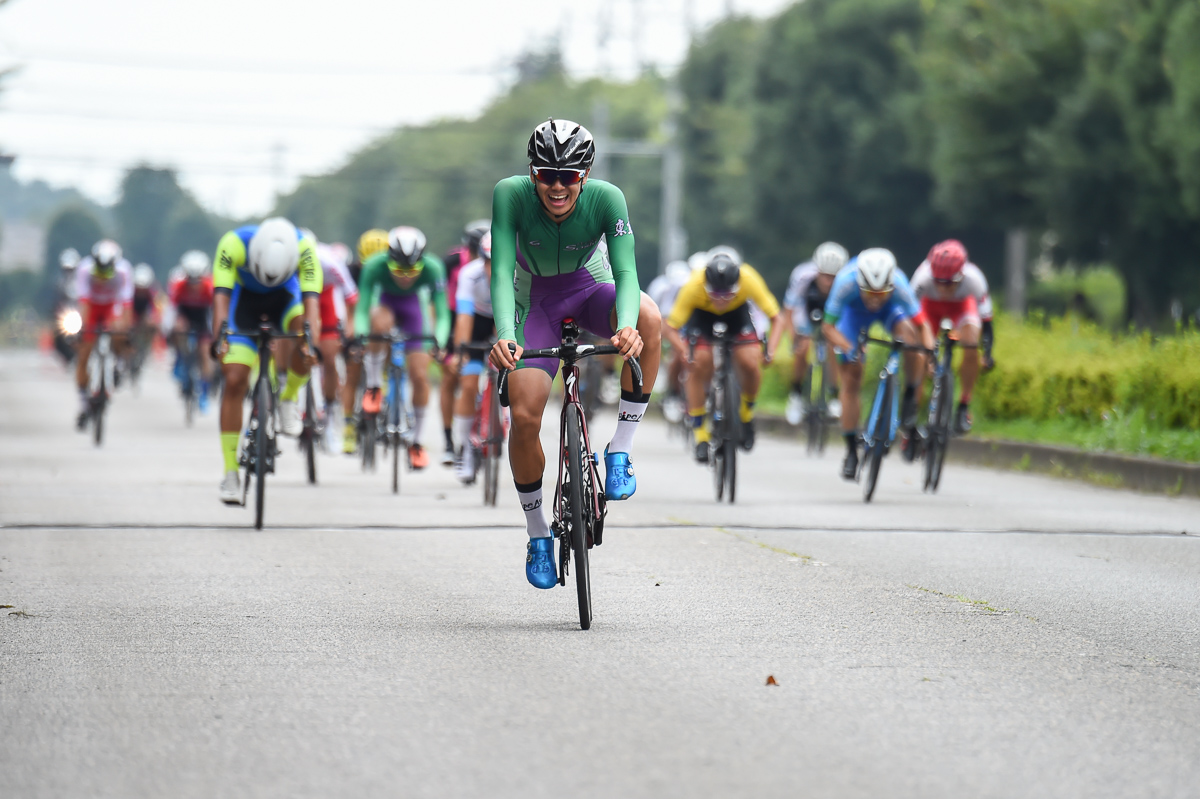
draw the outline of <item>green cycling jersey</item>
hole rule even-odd
[[[427,253],[420,258],[424,266],[413,284],[406,288],[399,286],[392,277],[390,266],[392,262],[386,251],[372,256],[364,262],[358,283],[361,299],[357,305],[355,313],[355,329],[366,332],[369,328],[370,309],[378,302],[378,297],[382,294],[405,297],[417,295],[423,287],[429,290],[435,310],[435,333],[439,346],[445,347],[449,339],[452,321],[446,293],[446,277],[445,266],[439,258]]]
[[[601,236],[606,240],[616,289],[617,330],[636,327],[640,303],[640,293],[634,253],[634,239],[625,197],[619,188],[603,180],[589,179],[582,188],[573,211],[563,222],[555,222],[544,209],[529,176],[514,176],[500,181],[494,189],[492,213],[492,299],[498,339],[514,340],[516,331],[515,273],[518,263],[534,277],[560,275],[587,268],[603,282],[608,280],[600,247]]]

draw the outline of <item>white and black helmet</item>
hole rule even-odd
[[[818,270],[818,274],[835,275],[848,263],[849,255],[846,249],[839,244],[830,241],[820,244],[816,249],[812,259]]]
[[[296,271],[299,260],[299,240],[297,230],[291,222],[283,218],[277,217],[264,220],[250,240],[248,251],[247,268],[257,281],[266,287],[276,287],[287,281]]]
[[[208,270],[210,265],[209,258],[206,253],[200,250],[190,250],[182,254],[179,265],[186,278],[194,280],[203,277]]]
[[[560,169],[590,169],[595,159],[595,146],[593,136],[587,129],[575,122],[559,119],[551,119],[546,122],[539,124],[532,133],[527,146],[527,155],[532,166]]]
[[[708,259],[708,251],[697,251],[688,257],[687,262],[688,267],[693,273],[698,269],[702,269],[707,265]]]
[[[860,253],[856,260],[857,282],[861,290],[880,292],[891,290],[894,285],[894,276],[897,266],[896,258],[890,250],[883,248],[870,248]]]
[[[103,271],[111,271],[122,256],[121,247],[114,241],[110,239],[103,239],[95,243],[91,251],[91,255],[96,266]]]
[[[388,253],[391,260],[403,269],[410,270],[417,266],[423,255],[426,245],[426,238],[422,231],[414,227],[408,226],[398,226],[388,232]]]
[[[81,257],[78,251],[73,248],[68,248],[59,253],[59,262],[61,269],[69,271],[75,269]]]
[[[484,232],[479,242],[479,250],[481,257],[487,260],[491,260],[492,256],[492,237],[490,229]]]
[[[148,289],[154,285],[156,277],[154,270],[149,264],[143,263],[139,263],[134,267],[133,274],[133,281],[136,288],[141,289]]]

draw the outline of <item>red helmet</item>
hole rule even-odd
[[[928,260],[935,280],[945,282],[957,280],[960,276],[967,259],[967,252],[963,244],[957,240],[952,239],[944,241],[933,246],[928,255]]]

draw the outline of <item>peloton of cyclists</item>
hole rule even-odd
[[[667,321],[666,336],[677,351],[688,352],[688,339],[694,341],[686,389],[689,418],[695,440],[695,458],[702,463],[709,461],[711,432],[706,423],[706,395],[714,370],[712,347],[715,325],[721,323],[741,345],[733,349],[734,366],[741,392],[739,414],[742,425],[740,447],[751,450],[755,442],[754,407],[761,383],[764,354],[751,316],[749,304],[753,300],[770,321],[765,359],[771,362],[784,331],[784,318],[778,302],[759,273],[730,248],[721,247],[712,249],[705,269],[695,271],[679,292]]]
[[[88,416],[88,361],[97,336],[97,330],[106,327],[113,332],[128,331],[131,319],[131,307],[134,294],[133,271],[117,242],[104,238],[94,245],[89,256],[82,259],[75,268],[75,293],[82,321],[82,334],[77,352],[76,382],[80,397],[80,409],[76,424],[79,431],[86,428]],[[120,352],[127,348],[121,343],[114,340],[114,351]]]
[[[812,260],[795,267],[790,277],[784,300],[785,310],[790,313],[793,326],[794,355],[791,386],[785,412],[787,422],[794,426],[799,425],[804,416],[804,382],[807,378],[808,357],[813,333],[813,311],[822,313],[835,278],[848,261],[849,256],[845,248],[834,242],[824,242],[816,248]],[[829,348],[825,374],[833,387],[837,387],[837,367],[833,351]],[[838,399],[831,399],[828,410],[831,417],[839,417],[841,407]]]
[[[410,469],[418,470],[428,466],[428,455],[420,442],[430,394],[429,367],[431,359],[428,345],[419,337],[433,335],[439,347],[444,348],[449,340],[451,321],[447,298],[444,267],[440,259],[426,252],[426,237],[415,227],[399,226],[389,232],[387,250],[370,257],[364,264],[358,286],[363,300],[356,306],[355,329],[386,336],[395,328],[413,339],[405,343],[407,369],[411,383],[414,421],[413,442],[408,453]],[[381,401],[381,382],[385,361],[391,355],[386,342],[378,341],[368,343],[361,368],[365,370],[364,407],[378,408]],[[422,298],[423,290],[428,292],[434,307],[434,323],[432,331],[426,320]],[[348,371],[348,383],[356,385],[358,377],[358,367],[355,363]]]
[[[595,158],[594,138],[584,127],[568,120],[552,119],[537,126],[528,140],[529,173],[500,180],[494,189],[492,211],[492,299],[498,340],[490,354],[496,368],[515,369],[508,378],[511,403],[510,462],[529,537],[526,559],[526,579],[537,588],[552,588],[556,583],[551,534],[543,507],[543,474],[546,462],[539,438],[543,414],[558,365],[553,359],[522,360],[522,351],[561,345],[562,320],[570,316],[585,330],[612,341],[625,359],[641,356],[645,392],[653,388],[661,354],[661,319],[656,304],[640,291],[634,255],[634,236],[624,195],[615,185],[588,176]],[[617,429],[605,452],[605,496],[610,500],[624,500],[636,491],[636,479],[630,459],[634,433],[646,409],[647,395],[633,392],[632,377],[627,363],[622,369]],[[611,266],[600,247],[601,239],[606,240]]]
[[[322,273],[312,240],[303,237],[290,221],[276,216],[226,233],[220,240],[214,260],[214,291],[213,326],[218,336],[227,324],[228,339],[218,342],[225,385],[221,403],[220,438],[224,464],[224,478],[220,486],[220,499],[228,505],[241,504],[241,491],[238,467],[238,446],[242,424],[244,402],[252,369],[258,365],[255,340],[240,334],[256,331],[263,320],[269,322],[274,329],[301,334],[306,321],[313,332],[320,329],[319,299],[322,288]],[[283,340],[275,342],[276,366],[282,373],[286,368],[286,378],[279,396],[278,433],[295,437],[302,431],[298,397],[317,358],[304,341]]]

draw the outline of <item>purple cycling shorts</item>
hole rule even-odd
[[[597,336],[608,339],[615,334],[611,322],[611,315],[615,306],[616,288],[613,282],[598,282],[587,269],[582,268],[573,272],[555,276],[532,276],[528,309],[524,318],[517,321],[517,343],[525,349],[539,349],[557,346],[562,343],[562,321],[567,318],[573,318],[581,328]],[[521,366],[539,368],[554,377],[558,369],[557,359],[523,359]]]

